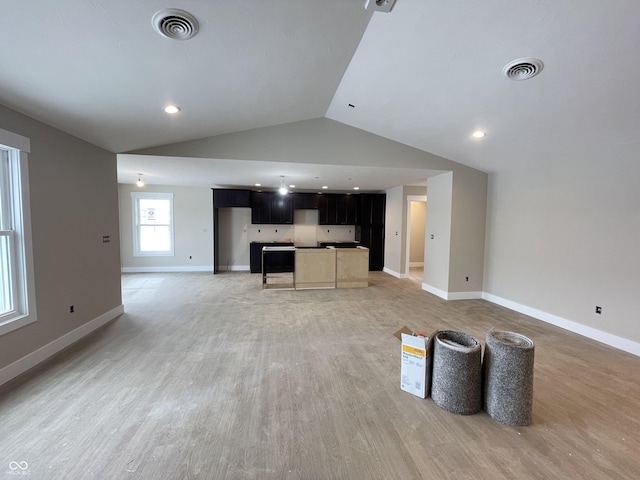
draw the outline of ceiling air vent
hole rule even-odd
[[[529,79],[535,76],[541,72],[544,66],[543,62],[541,60],[533,58],[520,58],[508,63],[503,69],[503,75],[512,80],[520,81]]]
[[[185,11],[177,9],[164,9],[156,13],[152,18],[152,24],[155,31],[161,35],[168,38],[178,40],[186,40],[192,38],[198,31],[198,23],[195,17],[189,13]]]

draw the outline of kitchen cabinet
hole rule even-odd
[[[250,273],[262,273],[262,248],[265,246],[285,246],[292,247],[295,245],[291,242],[250,242]],[[291,260],[290,256],[285,253],[275,252],[277,253],[272,253],[270,258],[274,263],[275,265],[279,265],[282,271],[287,271],[288,267],[293,268],[293,264],[289,265]]]
[[[313,248],[309,249],[295,249],[295,289],[316,288],[336,288],[336,249],[330,248]]]
[[[384,225],[368,225],[366,226],[356,226],[356,233],[355,238],[363,246],[369,248],[369,270],[374,271],[382,271],[384,267],[384,246],[385,230]]]
[[[293,193],[291,194],[293,201],[293,209],[319,209],[318,203],[319,195],[314,193]]]
[[[386,194],[362,194],[357,197],[359,201],[358,204],[358,211],[356,225],[383,225],[385,221]]]
[[[337,212],[337,224],[342,225],[355,225],[356,221],[356,206],[357,200],[356,196],[347,194],[345,195],[340,195],[338,199]]]
[[[318,200],[319,208],[318,217],[318,221],[319,225],[337,225],[337,199],[336,195],[330,194],[320,194]]]
[[[335,194],[319,194],[318,205],[319,212],[318,217],[318,223],[321,225],[355,225],[356,221],[356,212],[357,200],[356,196],[344,194],[345,195]]]
[[[320,245],[318,246],[323,247],[346,248],[357,248],[359,245],[359,243],[354,241],[322,241],[317,243]]]
[[[281,195],[276,192],[251,192],[251,218],[252,224],[293,224],[293,204],[291,195]]]
[[[381,271],[384,267],[385,212],[386,204],[386,194],[362,194],[358,196],[358,212],[355,238],[361,245],[369,248],[369,268],[373,271]]]
[[[235,189],[213,189],[213,206],[216,208],[248,207],[250,207],[251,194],[251,190]]]
[[[353,288],[368,287],[369,257],[369,249],[359,246],[356,248],[340,249],[336,249],[336,288]]]
[[[295,270],[296,250],[294,246],[274,246],[272,245],[263,247],[261,252],[262,258],[262,288],[280,288],[295,289],[295,285],[296,275]],[[269,278],[276,280],[276,284],[269,284]]]

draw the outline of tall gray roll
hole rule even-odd
[[[465,415],[477,413],[482,407],[481,391],[481,346],[478,340],[472,336],[461,332],[451,331],[440,331],[435,335],[434,348],[432,382],[432,398],[437,405],[450,412]]]
[[[504,424],[522,426],[531,424],[533,396],[534,344],[532,340],[518,333],[492,330],[486,334],[486,343],[483,363],[484,377],[483,391],[484,395],[484,408],[492,419]]]

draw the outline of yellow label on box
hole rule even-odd
[[[404,344],[402,346],[402,351],[406,353],[412,354],[421,357],[425,357],[426,355],[426,351],[422,349],[417,348]]]

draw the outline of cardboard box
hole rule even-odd
[[[428,337],[410,335],[406,333],[401,333],[402,337],[402,341],[400,367],[400,389],[411,394],[424,399],[430,393],[431,387],[431,381],[432,343]]]
[[[407,326],[403,326],[402,328],[396,331],[393,335],[400,341],[402,341],[402,333],[409,334],[407,335],[412,335],[413,331],[408,327]]]

